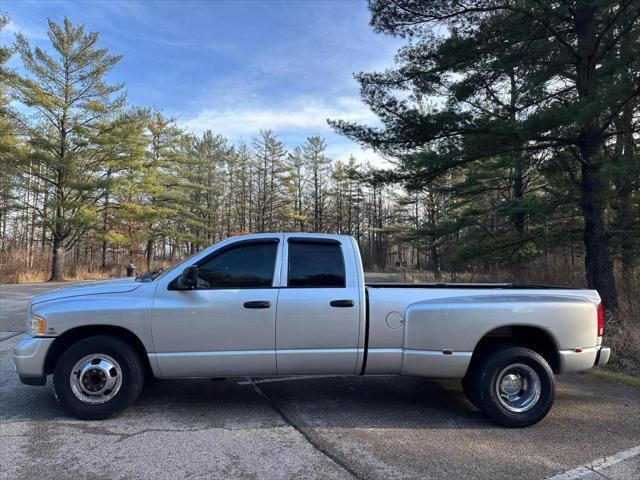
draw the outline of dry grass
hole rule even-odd
[[[29,268],[29,259],[25,251],[8,251],[0,254],[0,283],[29,283],[44,282],[48,280],[50,276],[51,255],[39,251],[34,253],[31,259],[31,265]],[[122,276],[126,273],[124,267],[117,268],[112,267],[103,272],[98,265],[89,263],[76,263],[69,261],[66,266],[65,273],[65,280],[72,281],[100,279]]]
[[[612,348],[612,354],[609,366],[614,370],[634,375],[640,376],[640,299],[636,293],[635,297],[621,295],[619,311],[615,314],[608,317],[605,322],[605,327],[604,344]]]
[[[51,253],[37,251],[33,254],[30,262],[26,251],[20,250],[11,250],[0,253],[0,284],[30,283],[45,282],[50,279]],[[67,254],[64,275],[66,281],[72,281],[93,280],[122,277],[126,275],[126,266],[128,262],[123,262],[119,265],[110,265],[104,271],[97,260],[92,261],[75,262],[70,254]],[[155,261],[151,269],[170,266],[173,262],[163,261]],[[144,266],[144,258],[140,254],[135,260],[135,265]],[[135,274],[146,273],[146,267],[141,267]]]

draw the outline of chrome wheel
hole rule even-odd
[[[541,382],[539,377],[535,370],[529,366],[521,363],[517,363],[508,366],[501,371],[497,378],[495,387],[497,396],[500,403],[504,408],[511,412],[518,413],[526,412],[535,406],[541,395]]]
[[[122,370],[118,362],[110,356],[103,354],[92,354],[84,357],[76,363],[71,372],[70,379],[71,390],[77,398],[83,402],[90,404],[101,404],[107,402],[116,396],[122,384]]]

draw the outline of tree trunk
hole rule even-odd
[[[103,272],[106,271],[107,265],[107,255],[108,245],[106,240],[102,240],[101,251],[101,269]]]
[[[153,258],[153,248],[154,242],[151,238],[147,241],[146,254],[146,261],[147,271],[151,271],[151,265]]]
[[[517,155],[515,159],[515,163],[512,174],[512,199],[516,204],[516,210],[512,217],[512,222],[518,234],[523,235],[525,231],[525,222],[526,218],[522,208],[522,202],[524,195],[524,180],[523,155]],[[510,82],[510,118],[512,122],[517,122],[518,90],[515,73],[513,69],[509,72]]]
[[[441,272],[440,259],[436,245],[432,245],[430,249],[430,265],[434,275],[434,279],[439,280],[441,277]]]
[[[634,272],[636,264],[635,239],[634,231],[635,221],[633,213],[631,189],[625,185],[618,190],[619,204],[617,227],[621,233],[620,251],[622,267],[622,277],[623,287],[629,295],[631,293],[634,280]]]
[[[581,158],[581,207],[584,220],[583,239],[586,253],[585,258],[586,279],[589,288],[598,290],[604,306],[611,310],[618,308],[616,287],[613,272],[613,264],[609,249],[609,239],[605,226],[605,197],[607,189],[597,157],[602,151],[604,140],[601,126],[596,115],[592,115],[587,122],[581,125],[578,144]],[[597,21],[592,2],[576,2],[575,15],[575,29],[577,38],[576,81],[576,89],[580,100],[586,104],[595,101],[599,94],[598,87],[595,54],[597,43],[595,27]]]
[[[638,176],[638,166],[635,145],[633,120],[634,104],[628,103],[623,109],[621,117],[616,126],[622,132],[618,134],[616,149],[616,159],[619,163],[615,183],[618,199],[616,226],[619,238],[622,269],[622,280],[625,293],[631,294],[634,282],[634,272],[637,262],[636,242],[637,237],[634,231],[636,227],[636,218],[633,203],[633,195]]]
[[[516,204],[517,209],[512,218],[513,225],[518,233],[519,234],[524,236],[526,224],[526,216],[522,208],[522,203],[524,196],[524,179],[522,163],[522,159],[517,159],[515,168],[514,168],[512,180],[512,197]]]
[[[53,242],[52,249],[52,264],[50,281],[59,281],[63,280],[64,274],[64,257],[65,253],[63,243],[64,239],[68,236],[64,234],[63,224],[65,216],[65,212],[62,206],[62,202],[64,197],[64,190],[59,186],[64,184],[64,175],[59,170],[58,175],[58,185],[56,189],[55,223],[52,230],[52,238]]]
[[[51,274],[49,281],[62,281],[64,277],[63,271],[64,269],[64,257],[65,253],[63,245],[63,239],[57,235],[53,235],[53,242]]]
[[[107,235],[109,228],[109,217],[110,197],[110,193],[109,184],[111,177],[111,170],[107,171],[106,179],[107,181],[105,189],[105,201],[103,215],[103,235]],[[107,266],[107,257],[108,243],[105,236],[102,242],[101,251],[101,267],[102,271],[105,271]]]
[[[589,288],[597,290],[602,298],[603,304],[609,310],[617,309],[618,305],[616,288],[612,262],[609,250],[609,238],[605,228],[604,217],[604,187],[601,175],[601,169],[598,164],[582,162],[581,205],[584,221],[583,239],[586,253],[585,258],[585,264],[587,284]]]

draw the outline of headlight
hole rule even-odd
[[[32,313],[30,313],[27,322],[27,335],[34,337],[39,336],[43,336],[46,334],[47,328],[46,320],[42,317]]]

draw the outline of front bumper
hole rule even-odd
[[[587,370],[595,366],[598,367],[604,366],[609,360],[611,351],[608,347],[597,346],[590,348],[584,348],[580,353],[573,350],[563,350],[559,352],[560,362],[560,366],[559,373],[566,373],[577,372]]]
[[[46,382],[46,375],[44,370],[46,357],[48,351],[55,338],[24,336],[13,348],[15,368],[20,378],[21,382],[30,385],[44,385]]]

